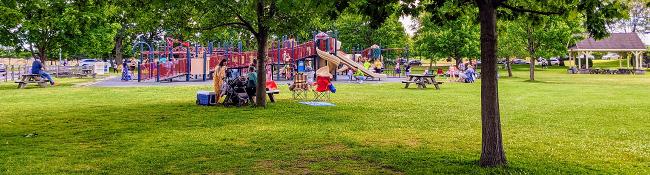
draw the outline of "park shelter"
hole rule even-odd
[[[594,52],[617,52],[621,53],[628,52],[634,55],[635,62],[637,63],[634,68],[639,69],[643,68],[641,64],[637,64],[642,62],[642,57],[643,53],[647,50],[645,45],[639,36],[635,33],[612,33],[610,36],[601,40],[596,40],[591,37],[583,40],[577,43],[576,45],[569,48],[569,58],[572,64],[575,60],[574,53],[583,55],[590,55]],[[578,58],[578,68],[582,68],[582,58],[587,64],[587,57]],[[630,59],[626,56],[627,62],[627,66],[630,67]],[[585,64],[587,69],[589,69],[589,65]]]

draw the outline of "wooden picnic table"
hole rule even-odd
[[[49,86],[49,80],[46,79],[37,74],[22,74],[20,80],[15,82],[16,83],[18,83],[18,88],[21,89],[25,88],[29,83],[37,84],[41,87],[45,87]]]
[[[429,84],[433,84],[438,91],[440,89],[439,84],[442,84],[442,82],[437,82],[435,79],[436,75],[425,75],[413,74],[408,76],[408,80],[407,81],[403,81],[401,82],[405,84],[405,88],[408,88],[410,84],[415,83],[413,84],[417,84],[420,89],[426,88],[426,85]]]
[[[93,78],[96,78],[96,73],[94,73],[94,70],[89,68],[82,68],[79,73],[76,73],[75,75],[80,78],[90,76]]]

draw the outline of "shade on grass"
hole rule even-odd
[[[70,80],[62,80],[63,86],[52,88],[34,88],[17,90],[12,83],[0,84],[0,174],[65,173],[153,174],[258,173],[302,174],[307,173],[359,173],[363,174],[394,173],[420,174],[425,173],[536,173],[540,174],[573,173],[601,173],[646,174],[650,173],[650,76],[612,75],[567,75],[563,69],[539,70],[537,82],[526,82],[527,71],[515,71],[515,76],[523,78],[501,78],[500,92],[505,149],[510,166],[502,168],[480,168],[477,164],[480,153],[480,84],[445,83],[440,91],[432,90],[403,89],[401,84],[337,85],[337,93],[331,96],[335,107],[312,107],[290,100],[291,95],[284,85],[276,103],[269,105],[268,109],[204,107],[194,105],[196,90],[211,89],[207,86],[116,88],[69,87]]]

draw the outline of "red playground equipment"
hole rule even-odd
[[[220,43],[215,48],[213,42],[208,43],[208,47],[203,47],[198,44],[193,44],[166,37],[166,46],[158,51],[154,51],[148,43],[138,42],[133,48],[140,48],[138,66],[138,81],[152,81],[154,80],[158,82],[180,80],[190,81],[194,80],[205,81],[211,78],[212,73],[219,62],[224,59],[227,60],[227,65],[231,72],[237,75],[243,75],[249,66],[253,65],[257,55],[257,51],[243,51],[241,42],[239,42],[235,48],[233,43]],[[330,65],[332,74],[336,76],[336,69],[341,62],[346,66],[364,69],[359,64],[351,63],[352,62],[345,53],[339,51],[340,43],[337,38],[331,37],[327,34],[322,32],[314,35],[314,40],[300,44],[294,39],[288,39],[284,36],[282,42],[275,42],[271,44],[271,48],[267,52],[266,58],[267,80],[278,80],[284,77],[292,77],[286,75],[300,72],[311,71],[305,67],[308,67],[313,70]],[[364,70],[364,72],[368,72],[368,76],[381,78],[381,75],[374,74],[370,71]],[[286,76],[281,76],[280,69],[284,67],[289,67],[284,72]],[[149,47],[149,51],[144,51],[145,46]],[[174,43],[179,43],[175,48]],[[293,70],[297,72],[288,72]]]

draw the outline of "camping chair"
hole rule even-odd
[[[315,86],[316,87],[314,90],[315,96],[314,101],[329,101],[330,99],[330,89],[331,79],[328,77],[318,76],[317,79],[317,83],[316,81]]]
[[[307,97],[308,91],[310,87],[308,83],[307,82],[307,77],[308,76],[303,73],[299,73],[294,76],[294,80],[292,85],[290,85],[290,90],[292,91],[292,95],[294,100],[299,99],[305,100]]]

